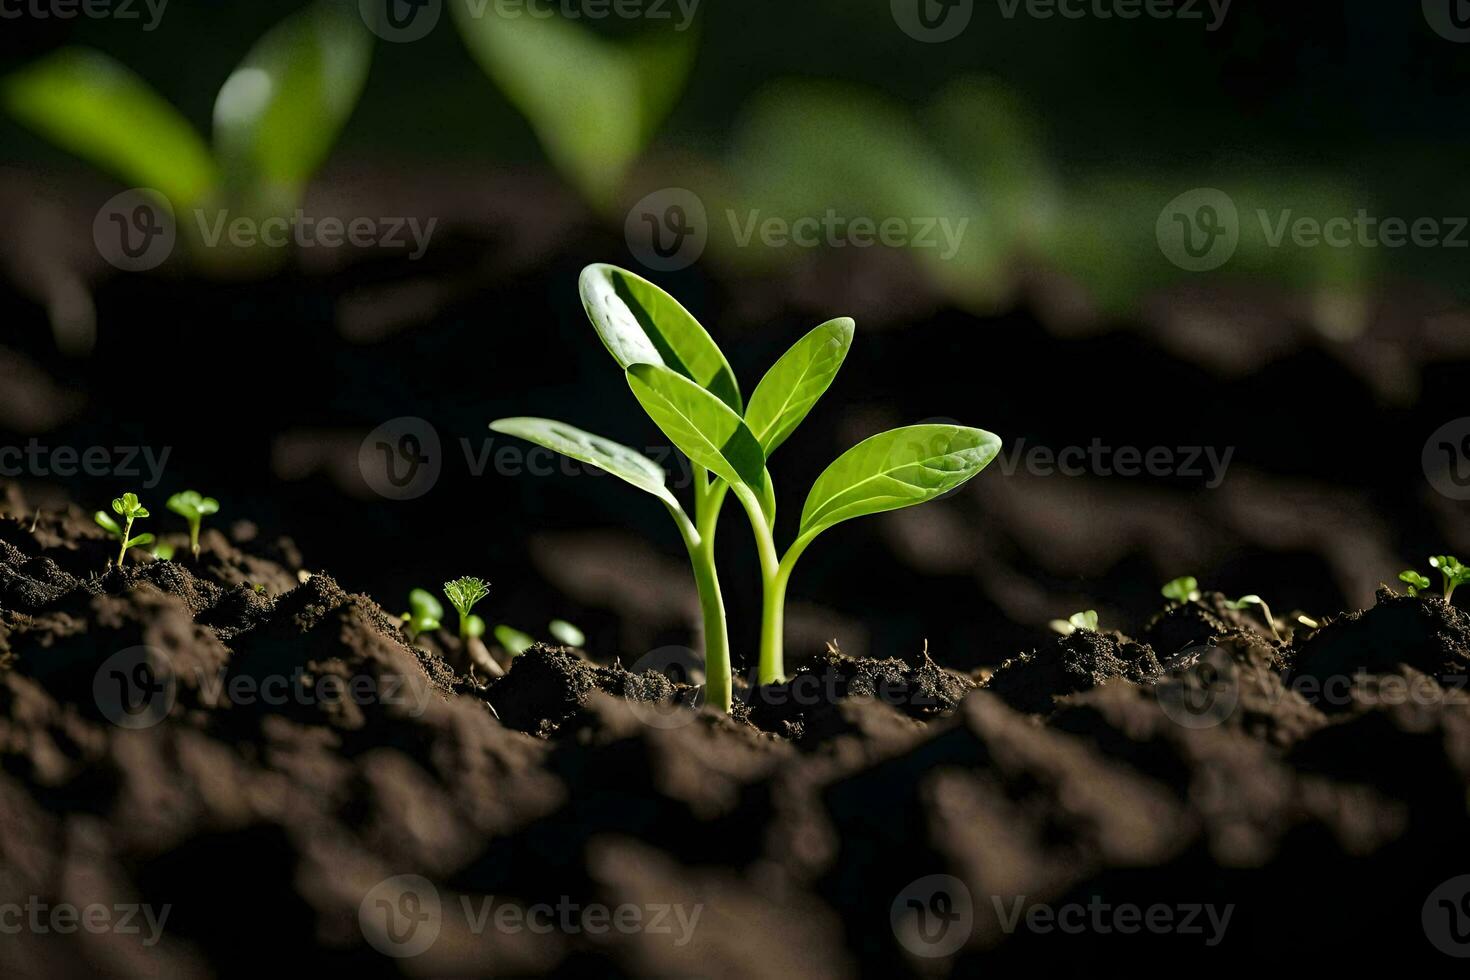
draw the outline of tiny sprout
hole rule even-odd
[[[586,645],[586,637],[582,630],[567,621],[558,619],[552,621],[548,626],[548,632],[556,639],[567,646],[581,648]]]
[[[506,625],[499,625],[494,630],[494,635],[497,641],[507,652],[512,658],[520,655],[533,646],[535,641],[527,634]]]
[[[445,583],[444,593],[459,614],[460,624],[459,636],[461,640],[467,642],[470,638],[482,636],[485,631],[485,623],[480,617],[471,615],[472,608],[489,594],[489,584],[481,579],[470,577],[464,577]]]
[[[175,550],[173,546],[167,543],[161,542],[156,544],[152,550],[152,554],[155,559],[163,561],[173,561],[175,554]]]
[[[405,625],[411,642],[417,639],[421,634],[439,629],[444,611],[443,606],[433,594],[424,589],[413,589],[409,596],[409,612],[402,614],[401,618]]]
[[[1050,627],[1063,636],[1067,636],[1079,630],[1097,631],[1099,627],[1099,620],[1098,613],[1094,610],[1089,610],[1072,614],[1067,621],[1054,620],[1049,623]]]
[[[205,497],[192,489],[172,495],[168,500],[166,505],[169,510],[182,517],[188,522],[190,530],[190,543],[194,560],[198,560],[200,552],[199,537],[203,517],[219,513],[219,502],[213,498]]]
[[[1251,594],[1243,597],[1238,600],[1226,600],[1225,607],[1237,611],[1242,611],[1249,606],[1259,606],[1263,617],[1275,638],[1280,641],[1281,637],[1275,624],[1274,618],[1268,605],[1260,596]]]
[[[1399,574],[1399,580],[1408,586],[1407,592],[1411,596],[1416,596],[1423,590],[1429,589],[1432,584],[1430,579],[1413,570],[1405,570]]]
[[[1184,576],[1173,580],[1164,585],[1161,591],[1164,596],[1182,604],[1187,602],[1198,601],[1201,597],[1196,577],[1191,576]]]
[[[132,526],[135,520],[148,518],[151,514],[134,493],[126,493],[120,498],[114,499],[111,504],[112,510],[125,520],[121,526],[112,516],[102,511],[95,512],[94,518],[97,524],[107,531],[121,543],[116,565],[120,568],[129,548],[153,544],[155,536],[147,532],[135,538],[131,537]]]
[[[1429,559],[1431,566],[1440,570],[1444,580],[1444,597],[1447,602],[1451,599],[1456,586],[1470,582],[1470,569],[1463,566],[1459,560],[1452,556],[1436,556]]]

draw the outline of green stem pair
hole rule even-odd
[[[678,525],[693,567],[701,607],[705,650],[706,696],[708,702],[727,714],[731,710],[733,698],[731,678],[732,669],[726,616],[715,559],[715,536],[718,520],[729,485],[719,479],[712,479],[705,467],[694,465],[695,518],[692,523],[682,509],[670,505],[669,510]]]

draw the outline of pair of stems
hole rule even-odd
[[[728,714],[732,704],[731,661],[726,617],[715,560],[715,534],[720,512],[731,486],[696,464],[694,468],[694,522],[674,504],[669,507],[681,532],[693,566],[704,625],[707,701]],[[732,489],[749,515],[758,550],[763,580],[762,613],[757,680],[762,685],[784,681],[784,607],[787,588],[794,565],[815,535],[800,537],[784,557],[778,557],[773,529],[752,490],[738,485]]]

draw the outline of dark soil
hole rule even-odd
[[[1368,943],[1405,969],[1454,963],[1430,945],[1420,913],[1432,891],[1467,868],[1470,699],[1463,691],[1470,623],[1442,600],[1381,593],[1374,609],[1338,617],[1281,645],[1207,600],[1162,612],[1134,639],[1082,630],[1010,660],[981,686],[920,653],[889,660],[853,659],[829,648],[781,685],[741,691],[732,718],[695,707],[696,690],[658,674],[591,662],[575,649],[538,647],[516,659],[506,677],[483,687],[428,650],[411,648],[378,604],[302,567],[294,546],[245,527],[208,535],[199,565],[143,558],[103,573],[111,547],[81,510],[0,523],[0,904],[149,905],[170,910],[155,943],[142,933],[23,930],[0,941],[0,976],[239,976],[332,970],[337,975],[848,976],[1092,973],[1100,963],[1165,962],[1204,976],[1254,962],[1269,947],[1273,968],[1353,962]],[[486,900],[498,908],[564,904],[699,910],[689,933],[475,927]],[[1011,912],[1036,907],[1211,909],[1229,921],[1161,932],[1009,926]],[[390,958],[364,920],[385,887],[403,910],[402,875],[418,875],[439,901],[437,940],[419,956]],[[123,728],[105,691],[115,659],[142,646],[169,693],[154,724]],[[927,958],[900,911],[910,899],[937,912],[963,906],[972,926],[950,958]],[[919,879],[948,874],[969,892],[936,906]],[[1340,700],[1323,693],[1336,676],[1349,678]]]

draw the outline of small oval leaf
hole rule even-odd
[[[627,369],[629,383],[636,397],[663,433],[694,462],[732,484],[742,484],[767,497],[764,455],[759,443],[739,415],[712,393],[694,382],[666,367],[654,364],[636,364]]]
[[[670,503],[675,500],[666,487],[666,473],[662,467],[634,449],[589,433],[568,424],[542,418],[516,417],[497,420],[489,425],[493,431],[518,437],[603,470]]]
[[[751,397],[745,419],[768,456],[785,441],[827,389],[838,372],[852,343],[855,326],[853,319],[844,317],[829,321],[812,330],[788,350],[765,375]]]
[[[848,450],[828,467],[815,482],[803,510],[800,535],[811,535],[851,518],[898,509],[923,503],[958,487],[979,473],[999,453],[1000,441],[996,435],[978,429],[954,425],[925,424],[897,429],[875,435]]]
[[[594,264],[584,269],[578,282],[585,310],[600,337],[623,369],[639,364],[655,364],[669,368],[709,391],[738,414],[744,408],[734,373],[722,352],[703,326],[667,292],[640,276],[609,264]]]

